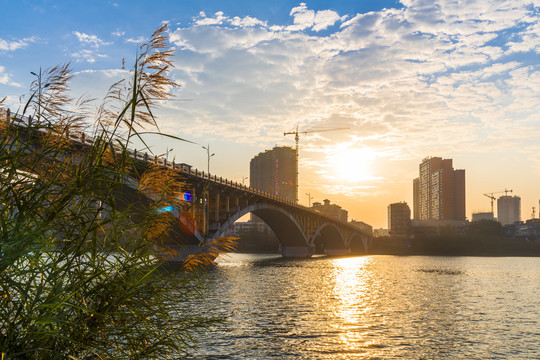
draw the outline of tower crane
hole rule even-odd
[[[491,199],[491,213],[494,214],[494,208],[493,210],[494,201],[496,198],[492,195],[504,192],[506,197],[508,193],[508,192],[512,193],[512,190],[509,190],[505,188],[505,190],[503,191],[488,193],[487,193],[483,195]]]
[[[296,202],[298,202],[298,177],[299,171],[298,172],[299,151],[299,135],[302,134],[317,133],[322,132],[342,130],[349,129],[347,128],[338,128],[320,129],[316,129],[300,131],[299,130],[297,125],[295,131],[288,132],[284,132],[284,136],[289,135],[295,135],[295,140],[296,146],[295,150],[296,154],[296,179],[295,183],[296,189]]]

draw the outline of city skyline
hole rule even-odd
[[[540,132],[540,67],[537,60],[540,49],[539,2],[527,1],[477,2],[456,6],[445,1],[399,1],[321,2],[276,1],[263,3],[206,1],[183,4],[164,2],[155,7],[139,1],[101,1],[77,4],[76,8],[66,1],[28,3],[3,1],[4,23],[0,39],[0,96],[12,110],[19,108],[19,96],[27,93],[35,71],[71,61],[75,76],[71,84],[74,96],[84,94],[101,99],[111,83],[127,75],[137,48],[163,22],[169,22],[170,37],[175,50],[173,77],[182,85],[172,100],[163,103],[157,114],[162,131],[212,147],[211,172],[241,182],[249,173],[250,158],[275,146],[294,146],[294,139],[282,134],[295,129],[346,127],[346,131],[307,134],[300,137],[299,162],[299,202],[308,206],[307,192],[319,203],[327,198],[349,212],[349,218],[367,222],[375,228],[385,227],[388,204],[404,201],[413,205],[412,180],[416,177],[421,159],[432,156],[454,159],[454,163],[466,171],[466,215],[470,220],[472,212],[490,210],[490,201],[483,194],[510,188],[521,198],[522,219],[527,219],[540,198],[536,185],[540,172],[540,146],[535,139]],[[207,154],[200,146],[149,137],[148,141],[156,155],[170,151],[169,158],[206,170]]]

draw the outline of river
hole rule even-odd
[[[197,305],[202,312],[223,316],[225,321],[196,337],[200,347],[191,354],[191,358],[212,359],[506,359],[540,359],[540,258],[483,257],[369,256],[335,258],[285,259],[275,255],[231,254],[218,260],[218,265],[209,271],[205,302]]]

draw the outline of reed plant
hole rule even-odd
[[[168,46],[167,29],[165,24],[155,31],[149,42],[141,47],[128,78],[113,84],[94,118],[89,115],[88,101],[70,99],[68,83],[72,75],[69,64],[40,72],[30,89],[30,96],[18,114],[7,114],[1,110],[0,133],[0,359],[155,359],[180,357],[193,345],[192,334],[217,320],[191,311],[181,304],[191,303],[194,296],[201,296],[201,283],[198,269],[210,263],[214,255],[230,249],[230,242],[222,241],[210,251],[191,257],[183,267],[165,266],[158,256],[174,219],[171,215],[156,210],[165,204],[176,205],[177,193],[182,191],[182,179],[159,167],[141,168],[126,151],[133,139],[138,138],[144,143],[141,133],[149,130],[159,132],[154,111],[155,104],[171,96],[171,91],[179,85],[170,78],[172,52]],[[82,146],[67,136],[92,131],[94,142]],[[32,115],[33,121],[24,129],[14,125],[13,116]]]

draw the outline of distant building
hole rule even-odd
[[[517,196],[501,196],[497,201],[497,213],[498,221],[503,225],[507,225],[521,220],[521,214],[520,205],[521,199]]]
[[[233,231],[235,234],[239,234],[243,232],[255,231],[260,232],[266,232],[268,231],[268,227],[265,223],[249,221],[247,222],[235,222],[233,225]]]
[[[409,207],[406,202],[402,202],[398,203],[395,203],[388,205],[388,227],[389,233],[392,238],[407,238],[409,233],[411,220],[411,212]]]
[[[377,229],[373,229],[373,236],[376,237],[385,237],[389,236],[389,232],[388,229],[379,228]]]
[[[311,208],[324,214],[338,219],[347,222],[348,216],[348,211],[344,210],[339,206],[335,204],[330,204],[330,200],[325,199],[323,205],[319,202],[314,202]]]
[[[275,147],[271,150],[260,153],[250,161],[250,187],[254,189],[258,190],[293,201],[297,201],[297,163],[296,152],[292,147]]]
[[[472,214],[472,222],[483,220],[495,220],[494,215],[492,212],[478,212]]]
[[[414,220],[465,220],[465,170],[454,170],[452,166],[452,159],[443,159],[440,157],[432,157],[430,158],[425,158],[419,166],[419,177],[413,180],[413,194]]]
[[[236,250],[240,252],[256,253],[259,252],[272,253],[277,251],[279,247],[279,241],[271,229],[264,223],[260,221],[249,221],[247,222],[236,222],[229,229],[228,235],[238,237],[236,241]]]
[[[364,222],[355,220],[351,220],[350,223],[358,228],[365,234],[373,235],[373,230],[372,226]]]
[[[429,220],[415,220],[411,221],[411,237],[416,238],[441,236],[440,235],[450,230],[454,235],[464,235],[470,223],[466,220],[435,220],[431,219]]]
[[[525,222],[520,221],[504,226],[507,235],[510,239],[515,240],[519,240],[536,241],[540,242],[540,219],[530,219]]]

